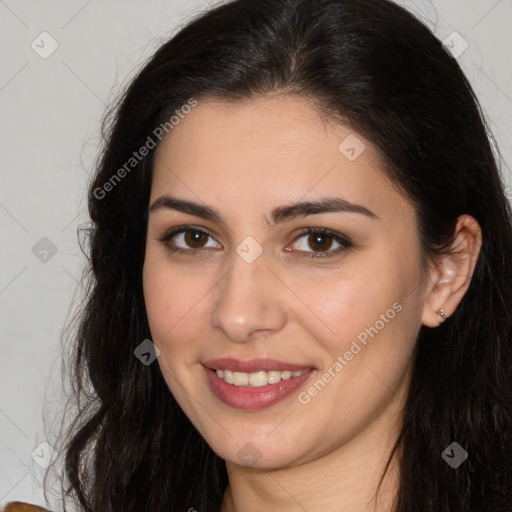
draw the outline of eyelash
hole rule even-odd
[[[334,251],[328,252],[315,251],[311,252],[305,251],[298,251],[301,257],[317,258],[330,257],[336,256],[346,249],[353,247],[353,243],[346,237],[330,230],[323,228],[304,228],[294,240],[294,243],[305,235],[318,233],[328,236],[340,244],[342,246]],[[208,231],[190,226],[183,226],[172,229],[157,240],[165,245],[167,249],[173,253],[191,254],[201,253],[208,249],[183,249],[168,245],[169,240],[175,235],[192,231],[200,232],[212,238],[214,237]]]

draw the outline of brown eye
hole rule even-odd
[[[202,248],[207,239],[209,235],[201,231],[195,230],[190,230],[186,231],[183,239],[187,245],[192,248]]]
[[[327,257],[334,256],[353,246],[352,242],[344,235],[321,228],[307,228],[297,237],[294,243],[299,253],[303,256],[315,258],[316,257]],[[334,244],[338,244],[333,248],[336,250],[330,250]]]
[[[188,253],[202,252],[212,246],[206,245],[210,239],[213,240],[213,237],[207,232],[201,229],[197,229],[190,227],[182,227],[174,229],[160,237],[159,241],[163,243],[171,252]],[[222,247],[218,243],[215,248]]]
[[[323,233],[319,233],[317,234],[310,234],[308,237],[308,241],[309,245],[314,251],[318,251],[322,252],[328,250],[332,246],[333,238],[330,236]]]

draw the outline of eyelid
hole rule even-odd
[[[170,249],[167,243],[170,239],[179,234],[185,233],[188,231],[197,231],[205,234],[209,236],[210,238],[215,239],[211,232],[206,228],[190,225],[181,225],[183,226],[178,226],[167,231],[160,237],[156,238]],[[188,253],[201,252],[205,249],[202,248],[196,249],[192,248],[186,249],[176,248],[174,249],[178,252]]]
[[[293,245],[301,238],[309,234],[316,233],[324,234],[333,239],[340,244],[340,247],[333,251],[286,251],[289,252],[294,252],[301,256],[313,258],[329,257],[338,255],[345,250],[354,247],[353,242],[345,235],[327,228],[317,227],[309,227],[307,228],[302,228],[292,242]],[[190,225],[182,225],[171,229],[165,232],[162,236],[156,239],[162,243],[171,251],[190,255],[207,251],[210,248],[202,248],[196,249],[192,248],[184,249],[177,247],[170,247],[167,242],[175,236],[190,231],[197,231],[205,234],[214,240],[215,238],[207,228]]]
[[[340,247],[333,251],[332,250],[322,251],[295,251],[301,256],[316,258],[336,256],[348,249],[354,247],[354,245],[350,238],[343,234],[332,230],[328,228],[316,227],[302,228],[300,232],[292,242],[294,244],[301,238],[309,234],[317,233],[326,235],[340,244]]]

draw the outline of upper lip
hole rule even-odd
[[[215,370],[218,369],[242,372],[247,373],[256,372],[260,370],[269,371],[284,371],[288,370],[295,371],[314,368],[311,365],[297,364],[277,360],[269,358],[263,358],[247,360],[241,360],[228,357],[209,360],[202,363],[205,367]]]

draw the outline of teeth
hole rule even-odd
[[[256,387],[267,385],[267,372],[263,371],[259,371],[257,372],[248,374],[248,382],[249,385]],[[235,379],[235,384],[237,384],[237,382]],[[247,374],[240,374],[243,375],[247,375]]]
[[[249,374],[240,372],[233,372],[233,384],[237,386],[247,386],[249,382]]]
[[[308,369],[297,371],[265,371],[261,370],[256,372],[249,373],[232,371],[228,370],[217,369],[216,372],[218,377],[230,384],[237,386],[260,387],[269,384],[274,384],[278,383],[282,380],[287,380],[291,378],[297,377],[305,373]]]
[[[270,384],[274,384],[280,382],[281,378],[281,372],[279,371],[268,371],[267,374],[267,383]]]

